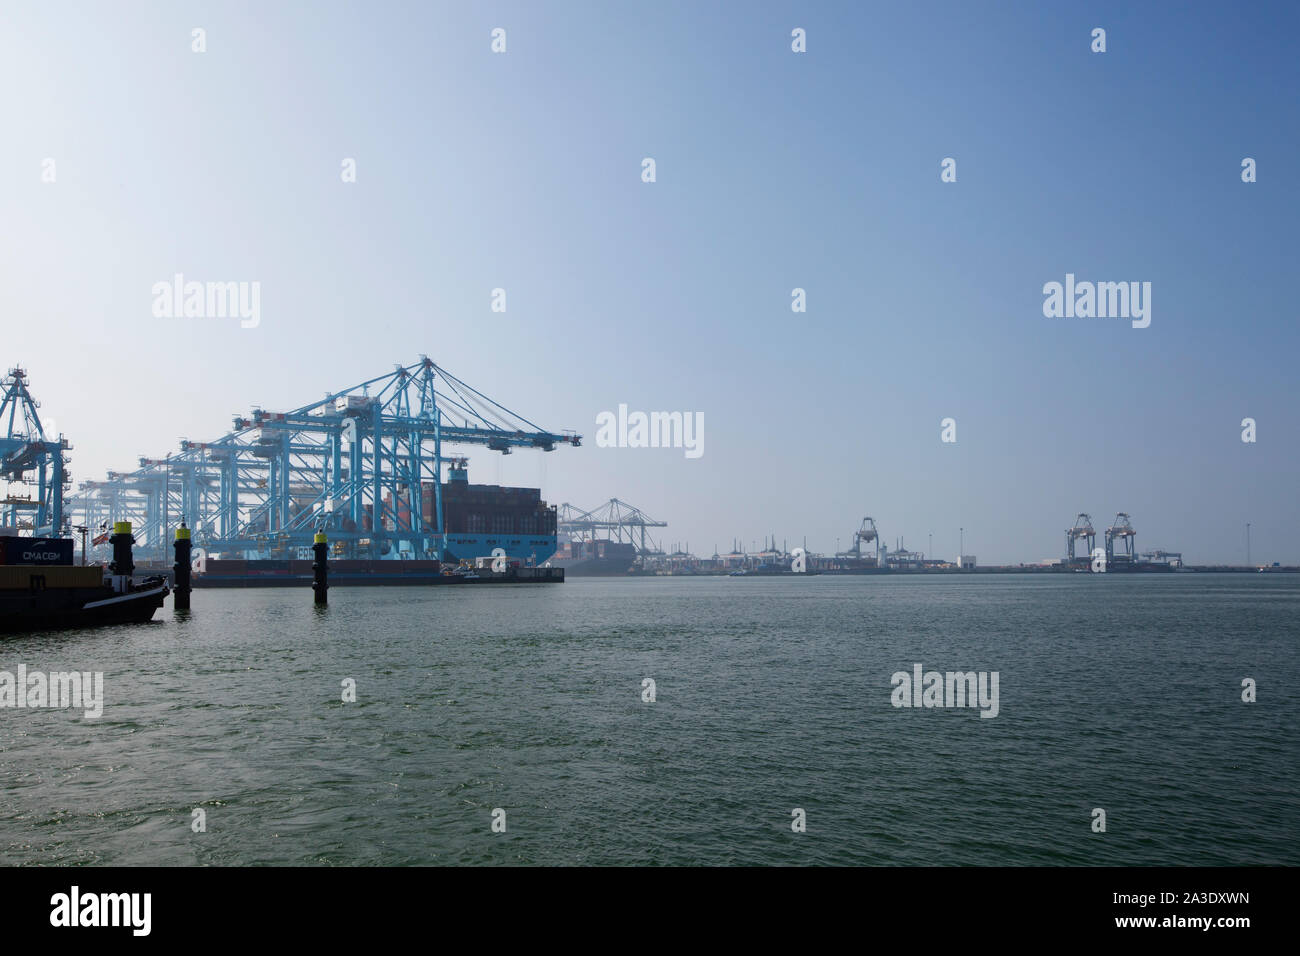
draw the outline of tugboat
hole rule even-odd
[[[166,577],[153,575],[136,583],[132,555],[133,539],[130,522],[116,522],[110,540],[114,554],[106,575],[102,566],[73,566],[72,539],[0,536],[0,634],[150,621],[169,593]]]

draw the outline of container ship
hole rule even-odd
[[[442,484],[442,500],[446,538],[443,561],[456,562],[489,555],[497,548],[503,548],[507,557],[529,567],[537,567],[549,561],[557,551],[557,509],[542,500],[540,489],[470,484],[465,459],[451,461],[447,481]],[[434,490],[432,481],[422,485],[423,514],[434,515]]]
[[[470,484],[465,459],[453,459],[441,490],[445,537],[441,559],[413,559],[394,552],[390,542],[383,542],[379,557],[349,557],[345,543],[329,560],[331,585],[393,586],[487,582],[562,582],[565,575],[562,567],[542,567],[556,553],[556,508],[542,500],[540,489]],[[194,587],[304,586],[312,581],[311,558],[248,559],[215,557],[202,560],[195,569]],[[404,526],[410,526],[410,508],[386,495],[384,506]],[[421,514],[436,514],[433,481],[421,485]],[[359,527],[362,532],[373,529],[373,520],[368,507]],[[506,554],[503,562],[494,562],[493,554],[498,548]],[[344,522],[342,531],[355,532],[355,524]],[[423,530],[430,533],[436,529],[426,522]]]
[[[579,541],[565,541],[560,543],[550,563],[553,567],[563,568],[569,576],[621,576],[632,572],[637,559],[637,550],[634,544],[602,539]]]

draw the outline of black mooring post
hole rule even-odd
[[[132,583],[132,576],[134,569],[132,548],[133,544],[132,526],[130,522],[113,522],[113,533],[109,539],[112,549],[112,560],[108,566],[112,580],[113,590],[120,594],[128,591]]]
[[[176,531],[174,543],[175,562],[173,567],[174,577],[174,610],[188,610],[190,606],[191,578],[191,554],[192,546],[190,529],[183,522]]]
[[[312,566],[314,577],[312,586],[314,593],[314,600],[316,605],[326,605],[328,601],[328,547],[326,534],[319,530],[315,535],[312,548],[314,555],[314,562]]]

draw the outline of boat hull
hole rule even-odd
[[[336,571],[331,567],[328,578],[329,588],[365,586],[420,587],[458,585],[528,583],[564,583],[565,571],[558,568],[511,568],[497,575],[485,569],[473,575],[448,574],[432,571],[389,573],[381,566],[397,566],[402,562],[374,562],[375,568]],[[239,571],[197,573],[191,578],[194,589],[215,588],[247,588],[292,587],[311,589],[312,575],[285,570],[262,571],[246,568]],[[400,568],[394,567],[392,572],[399,572]]]
[[[118,594],[110,588],[49,589],[32,593],[0,594],[0,634],[9,635],[53,630],[148,622],[162,605],[170,590],[164,583],[143,587],[125,594]]]

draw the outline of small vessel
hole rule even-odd
[[[729,572],[728,576],[745,576],[750,572],[744,568],[740,568]]]
[[[0,634],[150,621],[170,591],[164,575],[147,576],[136,582],[131,554],[132,539],[129,521],[113,525],[114,560],[107,571],[100,565],[74,566],[72,539],[0,536]]]

